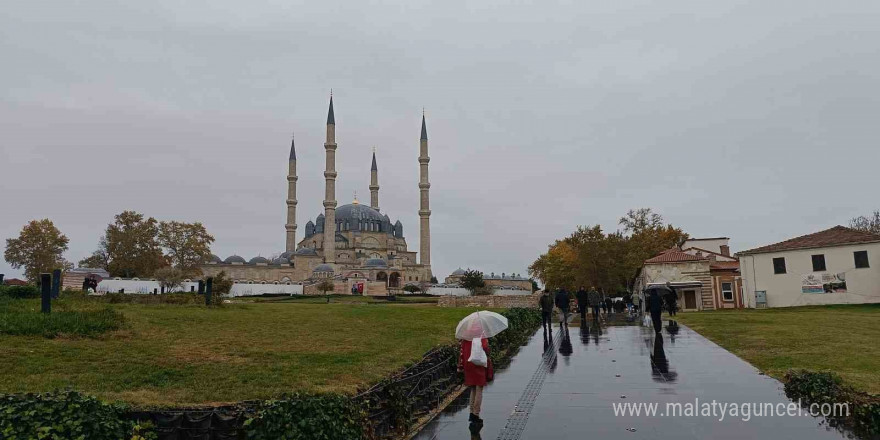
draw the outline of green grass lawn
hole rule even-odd
[[[278,302],[237,304],[211,309],[196,305],[112,304],[113,309],[125,315],[125,327],[96,338],[0,335],[0,392],[45,391],[69,387],[110,400],[121,400],[142,407],[182,406],[237,402],[242,400],[270,398],[291,391],[338,391],[351,393],[416,360],[435,344],[453,342],[455,324],[473,310],[413,304],[306,304]],[[62,299],[57,306],[58,310],[73,307]],[[30,302],[32,309],[39,310],[39,300],[18,300]]]
[[[730,310],[682,313],[678,315],[680,321],[775,378],[781,379],[787,370],[793,368],[836,372],[849,384],[860,390],[875,394],[880,393],[880,304],[870,305],[846,305],[781,308],[762,310]]]

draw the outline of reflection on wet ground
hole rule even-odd
[[[748,421],[728,416],[719,422],[719,416],[661,416],[668,403],[694,404],[715,401],[721,403],[790,403],[783,393],[781,383],[760,373],[752,366],[682,325],[666,325],[661,337],[656,337],[651,329],[639,326],[598,326],[594,325],[561,330],[557,323],[551,333],[539,330],[505,370],[497,372],[495,381],[484,390],[482,410],[483,428],[472,432],[468,424],[467,391],[457,399],[414,438],[419,440],[474,439],[574,439],[591,438],[666,439],[727,439],[760,438],[837,439],[846,438],[837,431],[822,426],[823,420],[806,416],[751,417]],[[547,373],[524,427],[506,425],[515,418],[516,405],[524,397],[523,392],[542,362],[546,362]],[[657,416],[615,415],[613,403],[658,403]],[[543,353],[548,350],[554,351],[542,360]]]

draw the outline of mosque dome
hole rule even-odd
[[[268,264],[269,260],[268,259],[261,256],[257,256],[249,260],[248,264]]]
[[[384,221],[384,216],[374,209],[366,205],[358,203],[354,203],[341,206],[336,209],[335,214],[337,222],[347,220],[355,222],[362,220],[371,220],[379,222]]]
[[[313,272],[320,273],[322,272],[326,273],[330,273],[334,272],[334,270],[332,266],[328,264],[323,264],[316,266],[313,271]]]
[[[245,264],[246,262],[244,258],[240,256],[236,255],[234,255],[225,259],[224,262],[226,264],[232,264],[236,263]]]
[[[463,275],[467,272],[464,269],[460,268],[459,268],[452,272],[451,276],[456,276]]]
[[[222,263],[223,261],[217,255],[213,254],[211,254],[209,258],[209,261],[212,263]]]
[[[280,256],[271,261],[273,265],[286,265],[290,263],[289,259]]]
[[[367,259],[364,265],[366,267],[388,267],[387,263],[384,259],[378,258]]]
[[[315,256],[317,256],[317,252],[314,249],[306,247],[302,247],[295,252],[296,255]]]

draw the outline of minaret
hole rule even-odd
[[[430,267],[430,225],[429,220],[431,212],[429,206],[429,190],[430,186],[428,172],[428,166],[430,159],[428,155],[428,142],[424,111],[423,112],[420,143],[420,154],[418,159],[420,166],[420,179],[419,183],[420,195],[420,207],[419,211],[420,221],[420,264]]]
[[[375,148],[373,152],[371,171],[371,180],[369,188],[371,193],[371,207],[379,212],[378,193],[379,189],[378,180],[378,175],[376,157]]]
[[[286,252],[294,252],[296,249],[296,231],[297,227],[296,220],[296,209],[297,205],[296,192],[297,179],[296,158],[294,139],[292,137],[289,158],[289,166],[287,179],[288,181],[287,214],[287,222],[285,226],[286,232]]]
[[[336,230],[335,217],[335,210],[337,203],[335,196],[335,182],[337,175],[335,168],[335,154],[337,147],[335,136],[335,120],[333,107],[332,92],[331,94],[329,109],[326,128],[326,140],[324,145],[326,153],[326,169],[324,173],[325,179],[325,199],[323,203],[325,211],[325,221],[323,247],[324,261],[331,264],[335,262],[335,234]]]

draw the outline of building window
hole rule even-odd
[[[729,282],[721,282],[722,299],[725,301],[733,301],[733,283]]]
[[[778,258],[773,258],[773,262],[774,274],[784,274],[786,273],[786,269],[785,258],[783,257],[776,257]]]
[[[825,271],[826,269],[825,259],[824,254],[819,254],[815,255],[812,255],[812,264],[814,272]]]
[[[855,251],[854,256],[855,268],[870,268],[869,264],[868,255],[867,251]]]

